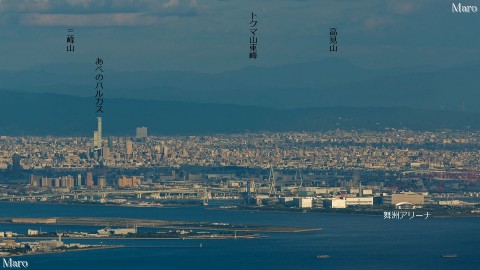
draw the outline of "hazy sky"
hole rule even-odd
[[[250,65],[269,66],[291,63],[320,60],[330,56],[338,56],[362,67],[377,68],[396,66],[435,65],[443,66],[480,59],[480,39],[479,30],[480,14],[451,14],[452,1],[438,0],[211,0],[0,0],[0,69],[23,69],[34,65],[63,62],[93,62],[96,57],[102,57],[109,66],[117,70],[192,70],[206,72],[217,72],[245,67]],[[248,59],[250,31],[249,23],[252,10],[258,15],[258,60]],[[329,27],[337,27],[338,53],[329,52]],[[75,28],[75,53],[66,52],[67,28]],[[466,0],[463,5],[480,4],[480,1]]]

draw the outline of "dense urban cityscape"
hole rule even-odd
[[[453,3],[446,1],[311,1],[101,0],[0,0],[0,35],[1,39],[0,98],[3,115],[0,120],[0,267],[4,269],[95,270],[132,269],[189,270],[193,269],[266,270],[354,269],[362,270],[479,269],[480,259],[480,115],[478,83],[480,37],[477,33],[478,7],[472,3]]]
[[[244,134],[201,136],[181,136],[161,137],[138,134],[134,137],[106,137],[101,148],[89,138],[81,137],[0,137],[0,168],[6,170],[15,155],[19,158],[22,168],[28,170],[39,170],[47,168],[64,169],[88,169],[97,166],[120,168],[176,167],[187,165],[208,166],[237,166],[255,168],[267,168],[272,165],[280,169],[293,169],[298,168],[316,170],[383,170],[394,171],[407,170],[411,168],[449,170],[480,170],[479,160],[480,132],[450,131],[425,132],[406,130],[392,130],[382,132],[362,131],[300,132]]]
[[[380,132],[362,130],[318,132],[257,133],[199,136],[149,136],[147,127],[139,127],[133,137],[102,137],[102,122],[100,116],[93,138],[77,137],[0,137],[0,162],[5,179],[0,200],[16,201],[70,203],[94,203],[144,207],[159,207],[166,205],[208,204],[209,199],[235,199],[241,202],[229,208],[257,207],[293,209],[297,208],[330,209],[354,206],[364,207],[361,212],[390,209],[442,206],[436,214],[447,215],[451,214],[446,207],[462,206],[461,215],[478,214],[479,182],[480,134],[476,131],[459,131],[445,130],[428,132],[390,129]]]
[[[102,118],[97,118],[98,126],[92,138],[80,137],[20,137],[0,136],[0,167],[3,173],[0,200],[12,203],[43,203],[153,208],[164,207],[208,206],[212,200],[225,202],[211,209],[230,211],[234,210],[293,211],[376,215],[388,219],[425,219],[435,217],[480,217],[479,157],[480,135],[478,131],[461,131],[443,130],[430,132],[388,129],[384,131],[338,130],[323,132],[305,132],[224,134],[204,136],[149,136],[147,127],[138,127],[135,136],[102,138]],[[41,254],[121,247],[117,245],[64,243],[61,238],[72,240],[99,239],[228,239],[264,237],[259,233],[279,231],[310,231],[316,228],[246,226],[233,224],[108,218],[37,218],[1,217],[0,224],[23,224],[30,227],[26,233],[8,231],[0,232],[0,255],[9,256]],[[107,226],[94,232],[41,232],[41,225],[89,226],[103,224]],[[4,265],[25,265],[29,262],[9,259]],[[157,231],[144,230],[150,227],[161,227]],[[325,259],[329,255],[318,255]]]

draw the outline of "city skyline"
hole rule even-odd
[[[455,2],[444,0],[236,0],[0,0],[0,106],[3,112],[0,122],[0,261],[4,268],[55,269],[160,269],[164,270],[219,269],[323,269],[394,270],[441,269],[458,270],[471,269],[479,265],[480,187],[480,115],[478,81],[480,70],[480,35],[476,34],[479,15],[477,1]]]
[[[96,148],[93,137],[20,137],[25,142],[16,146],[17,137],[3,136],[0,139],[3,144],[0,148],[0,163],[5,170],[15,154],[23,157],[22,162],[24,169],[30,170],[50,168],[85,170],[99,165],[117,168],[134,168],[175,167],[188,165],[209,166],[240,166],[256,168],[268,168],[272,165],[279,169],[343,170],[350,171],[364,170],[379,171],[407,171],[411,169],[422,171],[462,171],[466,170],[475,171],[480,170],[478,163],[480,158],[476,150],[480,144],[478,131],[429,131],[393,130],[383,131],[345,131],[341,130],[322,132],[245,133],[241,134],[190,136],[149,136],[138,140],[134,134],[130,136],[105,136],[101,148]]]

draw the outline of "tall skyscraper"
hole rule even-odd
[[[86,183],[87,187],[92,187],[94,186],[93,179],[93,173],[91,172],[87,172],[86,177]]]
[[[132,158],[133,152],[133,142],[131,140],[127,140],[126,143],[126,157],[128,158]]]
[[[101,117],[97,117],[98,124],[97,131],[94,131],[94,148],[102,148],[102,119]]]
[[[108,160],[110,157],[110,148],[108,147],[104,147],[103,152],[103,157]]]
[[[147,138],[147,127],[137,127],[136,130],[136,138],[139,139],[143,139]]]
[[[78,174],[77,177],[76,182],[76,186],[82,186],[82,178],[81,174]]]

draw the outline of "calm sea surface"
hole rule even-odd
[[[319,231],[299,233],[268,233],[269,238],[259,239],[206,240],[91,240],[80,243],[95,243],[120,244],[128,247],[123,248],[85,251],[20,257],[13,257],[17,260],[28,260],[29,269],[223,269],[365,269],[371,270],[382,269],[463,269],[480,269],[480,219],[467,218],[459,219],[434,218],[435,214],[427,219],[420,218],[400,220],[384,220],[382,216],[370,216],[281,212],[236,211],[214,210],[202,207],[148,208],[38,204],[0,203],[1,216],[16,217],[120,217],[196,221],[222,222],[244,224],[302,226],[323,228]],[[94,230],[98,227],[59,226],[42,225],[42,231]],[[24,234],[28,228],[39,229],[40,225],[22,225],[0,224],[0,231],[12,230]],[[454,253],[460,257],[454,259],[442,259],[441,254]],[[318,254],[328,254],[332,258],[324,259],[315,259]],[[201,242],[204,248],[198,248]]]

